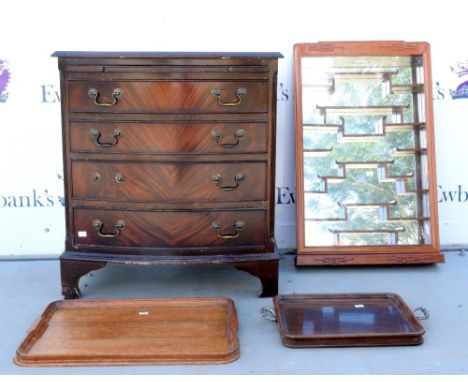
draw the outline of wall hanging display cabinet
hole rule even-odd
[[[444,258],[440,251],[438,228],[431,81],[430,49],[428,43],[384,42],[326,42],[295,45],[294,60],[297,183],[297,265],[402,264],[443,262]]]
[[[61,258],[62,291],[66,299],[79,297],[78,283],[81,276],[108,263],[157,264],[210,264],[229,263],[260,278],[264,297],[277,294],[279,256],[275,251],[274,234],[274,203],[276,86],[278,53],[152,53],[56,52],[53,56],[58,57],[61,80],[66,216],[66,249]]]

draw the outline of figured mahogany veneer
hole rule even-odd
[[[266,194],[266,177],[267,163],[263,162],[257,163],[233,163],[229,162],[189,164],[185,163],[133,162],[99,161],[73,161],[72,166],[73,189],[72,193],[74,199],[155,202],[191,202],[255,200],[260,201],[265,200]]]
[[[74,226],[78,233],[75,237],[74,245],[84,248],[89,247],[95,250],[98,245],[101,250],[114,251],[121,247],[127,247],[152,248],[159,253],[163,250],[169,252],[176,248],[182,248],[189,249],[199,247],[206,247],[205,252],[218,253],[224,248],[235,249],[240,246],[249,246],[248,251],[252,251],[256,247],[257,251],[265,248],[265,210],[203,210],[181,211],[143,211],[109,210],[74,208]],[[116,237],[111,238],[98,235],[114,234],[118,231],[114,227],[117,221],[124,221],[124,226]],[[102,227],[98,229],[93,226],[93,221],[98,218],[102,223]],[[235,226],[237,222],[242,222],[243,226],[237,231]],[[213,222],[220,225],[219,229],[214,229]]]
[[[218,81],[178,81],[164,82],[146,81],[130,82],[108,81],[70,81],[69,88],[70,101],[69,106],[70,112],[144,113],[211,113],[268,112],[267,96],[268,92],[268,82]],[[121,94],[115,106],[103,109],[100,105],[90,104],[88,95],[89,89],[97,89],[99,93],[97,103],[110,103],[114,102],[112,95],[114,89],[121,89]],[[242,101],[236,107],[228,109],[219,103],[212,92],[217,89],[221,91],[220,99],[221,103],[237,103],[241,97]],[[239,89],[245,89],[245,95],[235,95]]]
[[[266,153],[268,149],[268,124],[264,122],[247,122],[241,121],[193,123],[195,122],[179,123],[170,122],[164,123],[142,122],[115,122],[111,121],[91,122],[70,122],[70,143],[72,152],[139,154],[152,154],[156,153],[167,154],[181,154]],[[91,130],[100,132],[100,141],[107,143],[115,141],[114,132],[119,131],[118,145],[109,146],[98,146],[93,140],[89,139]],[[240,131],[242,138],[237,138]]]
[[[108,263],[159,264],[211,264],[228,263],[261,279],[264,297],[277,294],[279,256],[275,253],[274,230],[274,200],[276,85],[278,53],[185,53],[57,52],[53,55],[59,58],[61,81],[67,235],[65,252],[61,257],[62,291],[66,298],[80,297],[78,283],[81,276]]]

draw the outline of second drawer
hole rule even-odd
[[[134,154],[159,154],[163,153],[176,154],[239,153],[267,153],[268,137],[268,126],[266,122],[247,122],[243,121],[217,122],[206,121],[202,123],[190,122],[181,123],[173,122],[131,122],[101,121],[97,122],[71,121],[70,125],[70,147],[73,152],[111,153]]]
[[[140,202],[201,202],[224,201],[259,201],[266,200],[266,176],[267,170],[265,162],[249,162],[195,163],[128,162],[106,161],[72,161],[72,195],[74,199]]]

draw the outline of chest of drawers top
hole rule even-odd
[[[211,59],[249,58],[283,58],[282,54],[278,52],[188,52],[172,51],[164,52],[160,52],[124,51],[57,51],[52,54],[52,57],[65,58],[96,58],[100,60],[104,58],[116,58],[120,59],[129,58],[162,58],[166,59],[177,58],[198,58],[202,59],[206,58]]]
[[[264,52],[256,53],[227,52],[223,53],[197,52],[89,52],[58,51],[51,56],[59,58],[59,67],[62,73],[75,73],[75,77],[79,78],[78,73],[104,73],[109,77],[116,76],[120,73],[131,73],[136,77],[148,76],[156,78],[161,77],[186,79],[192,77],[197,78],[209,77],[232,78],[267,78],[267,74],[271,69],[271,64],[277,62],[278,58],[284,57],[279,53]]]

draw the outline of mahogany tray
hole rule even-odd
[[[238,320],[233,300],[225,298],[174,298],[170,299],[122,299],[57,301],[50,304],[39,319],[34,323],[26,337],[18,348],[14,362],[22,366],[76,366],[186,364],[215,364],[232,362],[239,357],[239,344],[237,336]]]
[[[300,295],[278,295],[273,298],[278,323],[283,344],[288,347],[330,347],[363,346],[408,345],[417,345],[423,342],[422,336],[425,331],[419,321],[400,296],[390,293],[380,294],[322,294]]]

